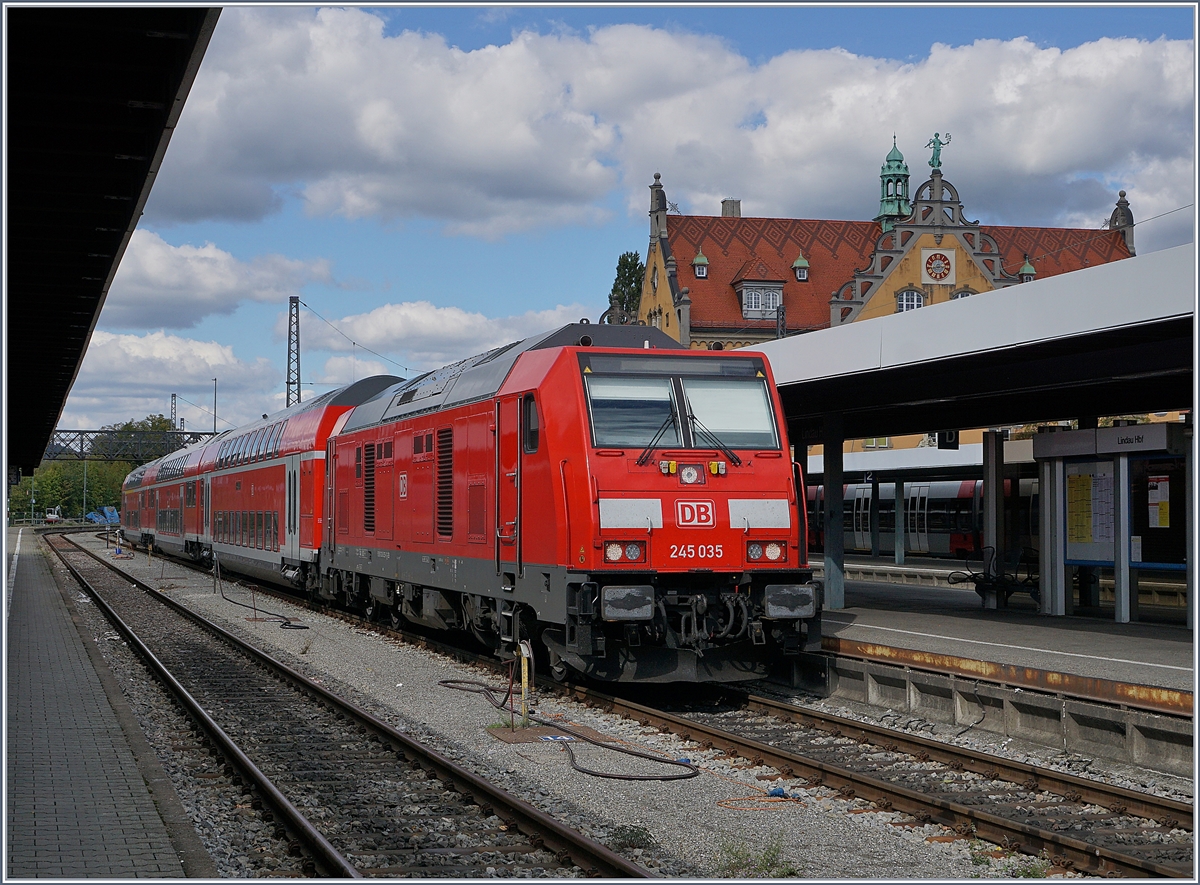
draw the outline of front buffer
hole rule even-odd
[[[765,678],[770,662],[803,651],[818,651],[821,643],[821,589],[809,569],[731,574],[594,574],[568,586],[565,626],[545,630],[541,636],[556,666],[565,665],[595,680],[619,682],[733,682]]]

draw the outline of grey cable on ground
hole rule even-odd
[[[562,744],[568,754],[573,768],[581,773],[597,777],[636,781],[687,779],[699,775],[700,769],[689,761],[668,759],[625,747],[616,746],[597,740],[569,727],[553,721],[530,715],[528,719],[541,725],[554,728],[574,738],[627,755],[663,764],[682,768],[687,770],[676,774],[649,775],[620,774],[589,769],[579,764],[568,741]],[[511,697],[511,687],[503,700],[497,700],[490,686],[476,680],[441,680],[438,685],[457,690],[482,694],[495,708],[503,710]]]

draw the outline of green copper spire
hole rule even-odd
[[[879,213],[874,220],[879,221],[884,232],[890,231],[894,226],[895,222],[908,216],[913,212],[909,199],[909,171],[902,154],[898,149],[894,135],[892,148],[887,155],[880,174],[881,184],[881,200]]]

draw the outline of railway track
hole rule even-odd
[[[918,822],[939,822],[961,836],[983,838],[1006,849],[1045,857],[1058,867],[1096,875],[1146,877],[1191,877],[1193,873],[1193,809],[1189,805],[958,747],[749,694],[742,708],[715,713],[670,713],[577,686],[573,693],[579,700],[695,743],[699,748],[721,750],[728,756],[774,767],[786,778],[805,778],[809,787],[822,787],[869,810],[905,812]]]
[[[649,878],[649,872],[567,827],[316,684],[58,535],[46,539],[86,592],[172,692],[206,734],[201,743],[215,759],[218,773],[242,788],[247,804],[263,823],[274,824],[276,839],[287,839],[292,854],[304,853],[303,872],[330,877],[393,876],[446,877],[558,875]]]
[[[726,755],[773,766],[785,777],[798,777],[862,806],[863,811],[899,811],[920,823],[933,821],[962,836],[985,839],[1011,851],[1043,856],[1059,867],[1097,875],[1147,877],[1191,877],[1193,864],[1193,806],[1027,764],[754,695],[746,695],[736,707],[717,714],[696,712],[673,713],[624,700],[579,685],[564,689],[580,701],[678,735],[707,749],[725,750]],[[466,659],[495,664],[494,658],[474,656],[424,636],[404,634],[408,640]]]

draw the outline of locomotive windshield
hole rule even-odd
[[[670,378],[596,376],[586,376],[595,445],[599,447],[645,446],[657,434],[662,446],[679,446],[680,440],[673,386]]]
[[[748,359],[705,360],[646,357],[622,357],[589,354],[580,356],[595,447],[743,448],[778,449],[779,439],[761,361]]]

